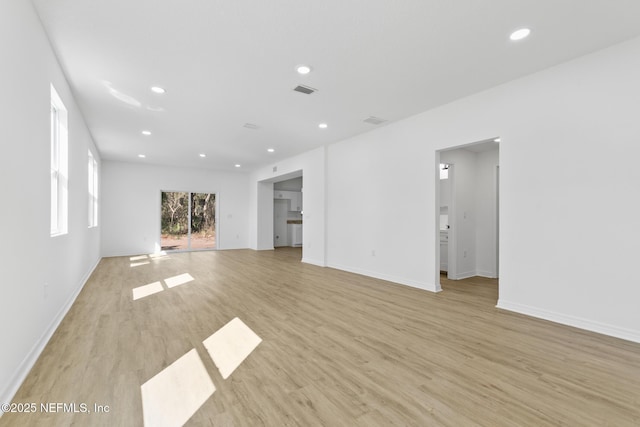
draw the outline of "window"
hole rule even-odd
[[[67,120],[67,111],[62,102],[53,85],[51,85],[51,200],[51,236],[62,235],[67,233],[68,189],[68,143]]]
[[[98,171],[97,162],[89,149],[88,154],[88,228],[97,227],[98,223]]]

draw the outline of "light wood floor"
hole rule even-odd
[[[181,253],[133,267],[130,258],[103,259],[15,397],[14,402],[72,402],[109,405],[109,414],[5,414],[0,420],[1,426],[142,426],[141,385],[195,347],[217,389],[185,425],[190,426],[534,426],[640,426],[640,345],[495,309],[498,288],[495,281],[477,278],[456,282],[443,281],[444,292],[436,294],[344,272],[300,263],[300,249],[283,249],[258,253],[251,250]],[[264,340],[227,380],[222,378],[201,342],[236,316]],[[196,280],[134,301],[131,289],[187,272]]]

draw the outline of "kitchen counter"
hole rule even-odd
[[[301,219],[299,220],[293,219],[289,219],[288,221],[287,219],[287,224],[302,224],[302,220]]]

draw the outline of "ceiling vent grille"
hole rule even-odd
[[[363,120],[366,124],[367,123],[375,125],[378,125],[387,121],[387,120],[376,117],[371,116]]]
[[[251,123],[246,123],[242,126],[249,129],[255,130],[259,129],[259,126]]]
[[[299,85],[292,90],[303,93],[309,95],[307,94],[311,94],[317,91],[318,90],[307,86],[301,85]]]

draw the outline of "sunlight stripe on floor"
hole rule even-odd
[[[141,387],[144,427],[182,427],[214,392],[216,389],[205,367],[196,350],[194,348],[145,383]]]
[[[165,284],[170,288],[171,288],[182,285],[191,281],[195,280],[190,274],[186,273],[180,275],[165,279]]]
[[[227,379],[233,372],[251,353],[260,343],[263,340],[257,335],[245,324],[240,319],[236,317],[212,335],[203,341],[204,345],[224,379]]]
[[[135,288],[132,290],[133,294],[133,301],[162,291],[164,290],[160,281],[153,283]]]

